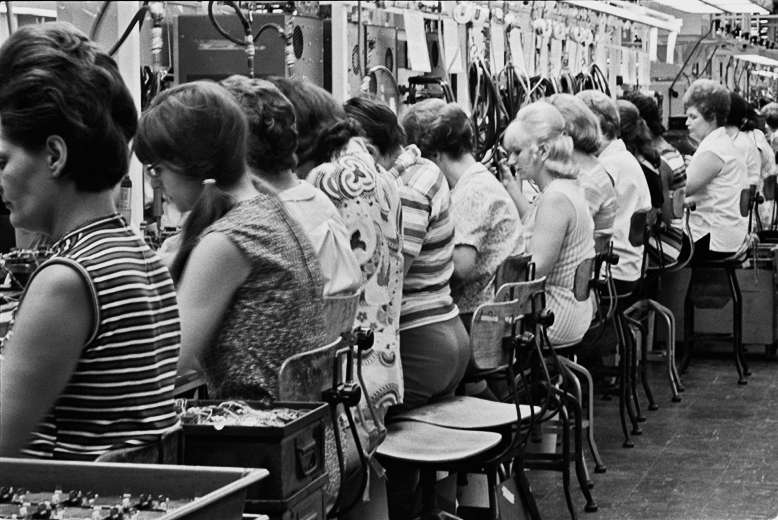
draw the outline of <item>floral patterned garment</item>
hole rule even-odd
[[[342,216],[350,236],[351,246],[361,267],[363,287],[355,325],[372,329],[375,336],[374,347],[363,360],[363,373],[371,402],[380,410],[403,401],[403,385],[399,346],[399,321],[402,296],[403,262],[400,217],[401,208],[398,182],[396,178],[376,165],[362,138],[353,138],[331,161],[318,166],[310,172],[307,180],[330,197]]]

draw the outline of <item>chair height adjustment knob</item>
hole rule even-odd
[[[543,309],[539,314],[537,321],[538,324],[545,327],[550,327],[554,322],[555,317],[553,311],[547,309]]]
[[[359,351],[362,352],[370,349],[373,347],[375,339],[373,330],[368,328],[359,328],[355,331],[356,339],[356,345]]]
[[[355,406],[360,402],[362,394],[361,387],[356,383],[350,382],[352,383],[344,383],[339,386],[338,390],[339,400],[345,405],[351,407]]]

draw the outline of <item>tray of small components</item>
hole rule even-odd
[[[0,458],[0,520],[30,520],[34,519],[73,520],[241,520],[247,488],[267,476],[267,470],[259,469],[169,466],[164,465],[99,463]]]
[[[324,430],[328,407],[326,403],[196,400],[176,400],[182,424],[179,458],[180,463],[191,465],[259,467],[269,469],[270,476],[248,490],[248,500],[266,499],[275,500],[288,498],[324,474]]]

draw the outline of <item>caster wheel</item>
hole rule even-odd
[[[748,381],[743,378],[738,380],[738,385],[747,385],[748,383]]]
[[[586,487],[589,489],[593,489],[594,487],[594,482],[590,480],[586,482]]]
[[[647,408],[651,411],[655,411],[659,409],[659,405],[655,404],[652,404]]]
[[[681,402],[682,400],[683,399],[679,396],[673,396],[672,398],[672,402]]]
[[[591,503],[586,504],[585,508],[585,512],[589,513],[590,512],[594,512],[598,511],[598,507],[596,503],[593,502]]]
[[[637,436],[642,435],[642,433],[643,433],[641,429],[636,428],[631,431],[631,434]]]
[[[623,448],[632,448],[634,447],[634,443],[631,441],[624,441],[623,445]]]
[[[748,370],[744,372],[744,374],[747,378],[748,377],[752,375],[752,372],[749,370]]]
[[[685,387],[684,387],[680,385],[678,385],[678,391],[681,392],[685,392]]]
[[[596,466],[594,470],[596,474],[597,473],[605,473],[607,470],[606,466]]]
[[[636,420],[638,421],[636,422],[646,422],[647,420],[647,418],[643,416],[639,416]]]

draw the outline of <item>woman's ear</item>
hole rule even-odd
[[[57,178],[61,176],[67,161],[67,145],[63,138],[58,135],[52,135],[47,138],[45,145],[45,151],[48,165],[50,169],[52,177]]]
[[[380,152],[377,147],[368,141],[366,140],[365,144],[367,149],[375,161],[378,162],[382,158]]]

